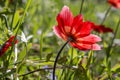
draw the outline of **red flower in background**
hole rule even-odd
[[[93,24],[93,26],[92,26],[94,31],[101,33],[105,33],[112,32],[114,31],[110,28],[106,27],[103,25],[97,25]]]
[[[58,25],[53,28],[56,35],[66,41],[70,39],[70,43],[72,46],[81,50],[91,50],[89,49],[96,50],[100,50],[100,46],[97,44],[95,43],[101,41],[101,38],[93,34],[90,34],[90,33],[92,29],[92,23],[88,21],[87,22],[83,22],[82,14],[81,16],[80,14],[75,17],[73,17],[73,15],[71,11],[70,12],[69,7],[65,6],[64,6],[59,14],[58,13],[57,19]]]
[[[1,49],[0,49],[0,57],[7,51],[10,46],[12,46],[12,44],[15,44],[18,43],[18,40],[16,40],[14,41],[15,36],[11,36],[8,41],[8,40],[3,44],[3,46],[1,47]],[[14,42],[13,41],[14,41]]]
[[[120,8],[120,0],[108,0],[108,4],[109,3],[113,6],[117,8]]]

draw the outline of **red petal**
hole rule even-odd
[[[14,40],[15,36],[11,36],[7,42],[12,42]]]
[[[96,35],[92,34],[90,34],[90,35],[85,37],[79,38],[76,39],[76,41],[80,43],[91,44],[101,41],[101,38]]]
[[[114,31],[110,28],[106,27],[103,25],[93,25],[92,27],[94,28],[92,29],[98,32],[101,33],[113,32]]]
[[[58,15],[57,17],[58,24],[60,28],[63,28],[66,32],[68,32],[68,30],[65,28],[65,26],[70,27],[70,30],[73,22],[73,15],[72,12],[69,10],[69,7],[65,6],[62,8],[61,12]],[[67,31],[66,30],[67,30]],[[70,32],[70,31],[69,31]]]
[[[53,26],[53,30],[56,35],[60,38],[64,39],[65,41],[67,39],[65,33],[62,32],[59,28],[59,26],[55,26],[54,28]]]
[[[80,14],[74,18],[71,30],[70,32],[74,34],[75,32],[73,29],[73,28],[76,29],[79,27],[79,29],[82,22],[83,18],[81,14]]]
[[[69,7],[65,6],[62,8],[62,12],[61,10],[60,15],[63,21],[65,26],[71,26],[73,22],[73,15],[71,11],[70,12]]]
[[[92,46],[92,50],[101,50],[101,47],[97,44],[93,44]]]
[[[77,43],[71,42],[70,43],[74,48],[78,48],[80,50],[90,50],[87,48],[83,48],[82,45],[78,45]]]
[[[88,44],[76,43],[71,43],[72,46],[79,49],[80,50],[101,50],[100,46],[97,44]]]
[[[14,42],[14,44],[18,43],[18,40],[16,40],[14,41],[14,37],[15,39],[15,36],[12,36],[9,38],[10,39],[5,42],[0,50],[0,56],[1,56],[7,51],[10,46],[12,46],[12,42],[15,41]]]
[[[75,36],[78,37],[84,37],[89,35],[92,29],[92,27],[91,29],[92,23],[90,22],[84,22],[75,30],[77,30]]]

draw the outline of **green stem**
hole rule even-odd
[[[107,10],[103,19],[101,23],[102,26],[105,21],[107,17],[109,12],[110,12],[111,9],[111,5]]]
[[[17,6],[17,0],[16,0],[15,7],[14,5],[14,10],[12,18],[11,26],[10,28],[11,30],[13,26],[13,22],[15,14],[15,13]],[[12,45],[10,53],[8,58],[8,62],[10,62],[12,51],[14,47],[13,48],[14,43],[12,43]],[[14,42],[16,38],[16,35],[13,41]],[[9,66],[9,63],[8,64]]]
[[[115,30],[114,36],[109,47],[108,53],[110,53],[110,51],[112,47],[114,40],[116,37],[118,30],[120,23],[120,17]]]
[[[53,70],[53,80],[55,80],[55,76],[56,66],[58,59],[60,55],[60,54],[64,48],[69,42],[71,40],[68,40],[61,48],[58,53],[55,60]]]
[[[107,58],[109,58],[111,49],[115,38],[116,38],[116,34],[117,34],[120,23],[120,18],[119,20],[116,27],[113,39],[112,39],[111,43],[108,48],[107,53]]]
[[[83,6],[84,0],[82,0],[80,8],[80,12],[79,13],[81,14]]]
[[[40,61],[42,59],[42,55],[43,47],[42,48],[43,44],[43,34],[45,33],[42,33],[40,37]]]
[[[16,32],[15,35],[17,35],[20,29],[20,25],[22,24],[26,14],[29,7],[32,0],[28,0],[26,5],[24,13],[22,17],[18,23],[17,24],[15,32]]]
[[[110,79],[111,80],[112,80],[111,75],[111,70],[110,72],[111,68],[111,53],[110,55],[112,47],[114,40],[116,37],[120,23],[120,17],[116,27],[113,39],[112,39],[111,43],[108,48],[107,51],[107,58],[106,59],[108,71],[108,76]]]
[[[29,75],[29,74],[33,74],[33,73],[45,70],[53,70],[53,67],[50,67],[46,68],[42,68],[31,71],[30,72],[18,75],[18,77],[23,77]],[[66,68],[70,69],[75,70],[76,68],[64,65],[62,66],[58,66],[55,68],[60,69],[65,69]],[[0,76],[0,78],[1,78],[1,77]],[[60,78],[60,80],[61,80],[61,79]]]
[[[72,48],[70,60],[70,64],[68,65],[71,65],[73,60],[73,52],[74,50],[72,46]]]
[[[13,27],[13,23],[15,15],[16,10],[17,8],[17,4],[18,0],[15,1],[14,9],[12,17],[11,26],[11,30]]]

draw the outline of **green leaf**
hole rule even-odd
[[[70,51],[68,53],[70,57],[74,59],[74,58],[78,56],[77,51],[76,49],[72,48],[68,50]]]
[[[119,63],[114,66],[113,67],[111,70],[117,73],[120,72],[120,64]]]
[[[66,56],[62,56],[64,57],[61,57],[58,61],[59,64],[63,64],[67,61],[67,57]]]
[[[28,9],[32,0],[28,0],[26,5],[25,10],[22,17],[20,19],[17,25],[16,30],[13,31],[17,34],[20,28],[20,27],[24,20]]]
[[[19,55],[18,59],[21,60],[26,56],[26,48],[24,48],[23,51],[20,52]],[[29,51],[32,46],[32,43],[29,43],[27,46],[27,51]]]
[[[86,67],[87,69],[93,61],[93,51],[90,51],[88,54],[88,59]]]
[[[46,56],[46,61],[49,61],[53,54],[51,53]]]
[[[12,25],[13,29],[17,24],[20,18],[19,11],[16,11],[14,16],[13,23],[13,27]]]
[[[86,72],[85,74],[82,68],[78,68],[77,70],[76,68],[74,75],[74,79],[72,80],[79,80],[84,79],[85,80],[90,80],[88,79],[87,79]]]

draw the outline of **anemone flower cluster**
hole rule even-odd
[[[70,45],[72,45],[74,47],[79,49],[80,50],[99,50],[101,49],[99,45],[95,42],[97,42],[101,41],[101,38],[96,35],[92,34],[91,35],[92,26],[92,22],[88,21],[83,21],[83,16],[80,14],[74,17],[72,13],[69,8],[70,7],[64,6],[59,14],[58,13],[56,20],[57,18],[58,25],[54,26],[54,28],[53,29],[56,35],[66,41],[71,40],[69,41]]]
[[[17,41],[19,40],[14,40],[15,38],[15,36],[12,36],[9,38],[10,39],[6,41],[3,45],[0,50],[0,58],[9,48],[9,47],[19,42]]]

